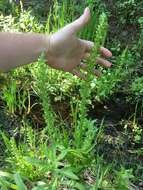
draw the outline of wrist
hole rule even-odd
[[[44,35],[43,38],[43,51],[46,55],[47,57],[50,51],[51,35]]]

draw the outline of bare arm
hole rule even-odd
[[[80,31],[89,22],[90,18],[90,12],[89,8],[86,8],[83,15],[79,18],[73,22],[67,25],[66,26],[50,36],[45,34],[15,33],[0,33],[0,71],[8,71],[13,68],[26,64],[36,61],[43,51],[45,52],[47,60],[47,64],[53,68],[67,72],[69,72],[81,78],[84,78],[83,74],[80,71],[80,69],[87,70],[87,65],[81,62],[84,59],[88,58],[91,50],[94,45],[94,43],[90,41],[83,40],[76,37],[76,33]],[[106,67],[110,67],[111,63],[105,59],[99,57],[95,62]],[[111,57],[112,53],[107,49],[102,47],[100,50],[102,57]],[[95,73],[98,77],[100,75],[98,71],[95,71]]]
[[[49,48],[49,36],[47,35],[42,34],[26,33],[9,33],[1,32],[0,35],[0,70],[3,71],[8,71],[13,68],[36,61],[41,54],[43,52],[47,52]]]

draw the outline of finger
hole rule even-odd
[[[82,63],[80,63],[79,67],[84,70],[87,71],[88,71],[88,66],[86,64]],[[92,74],[97,75],[95,76],[99,77],[101,76],[101,72],[95,69],[93,69],[92,72]]]
[[[90,57],[90,53],[86,53],[80,58],[83,59],[88,59]]]
[[[107,49],[108,48],[101,47],[100,50],[101,54],[105,57],[112,57],[112,52]]]
[[[79,70],[74,69],[74,70],[71,71],[70,73],[71,73],[79,78],[83,80],[86,80],[86,74],[81,73]]]
[[[65,27],[65,31],[66,29],[68,33],[73,34],[74,34],[79,31],[89,22],[90,18],[90,9],[87,7],[84,11],[83,15],[79,17],[79,18],[70,24]]]
[[[79,66],[80,68],[86,71],[88,70],[88,66],[86,64],[82,63],[80,63]]]
[[[90,41],[85,40],[81,40],[82,47],[83,45],[85,48],[85,52],[90,52],[94,46],[94,43]]]
[[[107,67],[111,67],[112,65],[112,63],[106,60],[101,58],[97,58],[96,63],[103,66]]]

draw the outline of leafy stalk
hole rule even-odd
[[[79,103],[78,101],[79,107],[79,115],[78,126],[76,126],[75,132],[75,136],[76,146],[81,146],[82,138],[85,135],[85,131],[87,131],[86,122],[87,124],[87,111],[88,101],[90,100],[91,94],[91,83],[94,77],[92,74],[95,66],[95,61],[98,56],[100,47],[104,44],[107,32],[108,23],[107,22],[107,18],[104,12],[100,16],[99,20],[99,24],[96,32],[94,41],[96,45],[94,47],[92,51],[91,55],[87,61],[88,66],[87,79],[81,83],[80,95],[81,99]]]

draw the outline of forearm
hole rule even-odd
[[[49,36],[47,35],[42,34],[26,33],[10,33],[0,32],[0,70],[5,72],[8,71],[13,68],[36,61],[41,54],[43,52],[47,52],[49,48]]]

